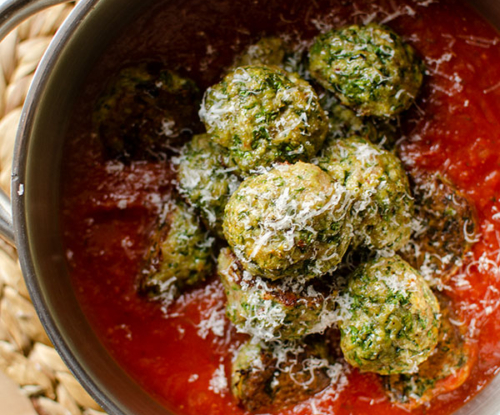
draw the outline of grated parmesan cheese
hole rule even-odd
[[[228,386],[228,381],[225,372],[225,368],[223,364],[220,364],[218,368],[214,372],[212,378],[210,379],[208,389],[212,391],[216,394],[223,396],[229,391]]]

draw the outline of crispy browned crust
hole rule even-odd
[[[423,172],[413,172],[412,177],[412,188],[415,201],[415,215],[422,225],[422,229],[413,233],[411,242],[400,252],[401,256],[415,268],[422,272],[431,286],[445,284],[456,272],[466,252],[470,250],[472,237],[476,228],[476,215],[473,208],[464,195],[457,190],[451,182],[440,175]],[[432,278],[427,278],[430,271]]]
[[[299,294],[290,287],[286,287],[279,281],[275,281],[267,280],[267,286],[271,289],[267,292],[263,293],[263,299],[276,301],[282,304],[288,308],[293,309],[300,305],[301,307],[314,308],[321,304],[321,299],[317,296],[304,296],[303,292]],[[332,293],[331,282],[328,277],[311,280],[306,282],[306,287],[311,286],[317,292],[322,293],[326,298]],[[232,273],[232,277],[235,284],[240,286],[242,282],[243,267],[234,253],[228,247],[226,251],[229,258],[233,261],[238,270]],[[250,287],[255,285],[254,280],[245,281]],[[226,287],[226,290],[237,288],[235,287]]]
[[[261,348],[259,356],[262,364],[260,369],[250,364],[245,368],[240,367],[233,373],[232,382],[232,391],[239,404],[252,412],[274,411],[286,408],[305,400],[328,386],[330,381],[325,368],[318,368],[311,370],[304,370],[304,361],[310,357],[326,358],[328,352],[323,342],[312,342],[303,345],[305,350],[299,354],[287,353],[287,360],[279,364],[271,348]]]
[[[93,115],[95,131],[103,145],[105,155],[109,158],[116,158],[124,161],[162,158],[158,153],[166,149],[165,144],[180,144],[192,135],[188,131],[202,131],[197,112],[197,103],[201,102],[201,93],[192,81],[183,79],[167,70],[161,62],[147,62],[123,68],[112,80],[98,101]],[[172,121],[172,134],[168,137],[162,133],[162,123],[167,119]],[[169,77],[175,77],[170,82]]]
[[[153,299],[166,299],[165,295],[172,300],[178,297],[183,290],[203,282],[213,269],[210,257],[212,248],[198,248],[197,241],[206,238],[205,232],[196,218],[192,213],[187,205],[180,201],[176,201],[174,206],[165,206],[164,211],[158,217],[150,236],[149,246],[143,257],[140,271],[137,277],[137,288],[139,293]],[[181,244],[176,236],[189,231],[189,244],[185,246]],[[175,272],[168,269],[175,266],[177,267]]]
[[[155,227],[150,236],[150,245],[143,258],[141,269],[142,271],[139,276],[138,283],[138,290],[143,295],[150,295],[154,296],[160,294],[154,285],[150,284],[150,276],[160,271],[160,265],[163,260],[163,256],[161,248],[161,243],[166,239],[171,228],[173,212],[169,212],[164,218],[158,218],[156,222]]]

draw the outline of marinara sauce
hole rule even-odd
[[[194,79],[202,90],[216,82],[238,52],[264,35],[280,35],[297,42],[307,42],[320,32],[346,24],[376,22],[387,24],[415,48],[424,60],[427,70],[423,91],[412,109],[402,116],[402,136],[399,144],[400,156],[408,170],[439,171],[463,192],[477,211],[478,225],[472,250],[444,292],[453,299],[459,319],[454,323],[467,328],[470,341],[477,350],[477,357],[469,379],[457,390],[440,396],[427,405],[413,411],[418,414],[450,414],[469,400],[500,370],[500,37],[494,28],[468,6],[456,0],[378,0],[374,1],[290,0],[281,3],[274,0],[202,0],[184,1],[160,1],[138,19],[109,48],[88,79],[68,130],[64,162],[62,213],[65,246],[72,280],[81,306],[95,331],[112,355],[139,384],[168,408],[179,414],[244,414],[244,410],[236,406],[227,385],[232,354],[247,337],[236,332],[224,316],[224,296],[221,285],[215,276],[204,285],[185,294],[167,311],[158,303],[148,301],[136,293],[137,274],[159,207],[175,188],[175,176],[168,162],[133,162],[129,164],[106,160],[91,127],[92,110],[106,79],[125,65],[145,60],[161,60],[173,69]],[[376,374],[362,374],[346,365],[336,382],[316,397],[280,414],[407,414],[387,400]]]

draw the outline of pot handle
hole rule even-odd
[[[27,18],[51,6],[69,1],[71,0],[0,0],[0,41],[16,27]],[[15,246],[15,235],[13,225],[12,210],[11,201],[5,192],[0,189],[0,235],[11,245]]]

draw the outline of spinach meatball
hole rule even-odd
[[[343,104],[354,109],[361,115],[369,115],[379,117],[392,117],[409,108],[413,102],[421,86],[423,79],[423,68],[412,47],[404,42],[399,36],[386,27],[374,23],[363,26],[353,25],[319,35],[310,51],[310,72],[320,84],[336,94]]]
[[[472,245],[476,227],[476,216],[473,208],[463,194],[456,189],[451,182],[436,174],[421,172],[414,172],[413,177],[413,193],[415,200],[415,225],[411,241],[401,250],[401,256],[417,269],[430,285],[441,287],[454,275],[463,262],[463,258]]]
[[[235,168],[232,164],[226,150],[213,142],[208,134],[197,135],[184,146],[179,157],[175,161],[178,166],[179,191],[189,202],[193,206],[200,210],[201,216],[206,224],[218,237],[223,238],[222,227],[222,220],[225,206],[231,195],[238,187],[240,183],[239,179],[234,173]]]
[[[270,65],[281,66],[285,56],[285,46],[282,39],[275,37],[263,37],[258,42],[247,47],[235,60],[232,66],[232,69],[243,66],[254,65]]]
[[[329,139],[316,160],[317,164],[324,170],[329,173],[334,180],[346,187],[354,200],[351,206],[351,214],[354,230],[354,238],[353,245],[357,246],[362,245],[372,249],[400,249],[408,242],[411,232],[411,221],[414,209],[408,179],[399,159],[391,153],[378,147],[365,138],[353,136],[346,139]]]
[[[441,311],[441,324],[437,347],[430,357],[418,367],[418,373],[386,376],[383,377],[383,385],[392,402],[408,410],[414,409],[428,402],[438,395],[452,391],[461,386],[468,378],[475,360],[477,344],[466,340],[466,325],[457,326],[454,322],[456,322],[456,316],[449,299],[442,295],[438,297]]]
[[[277,37],[263,37],[256,43],[249,46],[239,55],[235,59],[229,70],[233,70],[238,67],[252,65],[257,65],[276,66],[286,71],[295,73],[305,80],[309,82],[311,79],[308,72],[308,65],[307,52],[302,45],[292,45]]]
[[[264,174],[246,179],[232,196],[226,206],[223,227],[225,237],[244,268],[253,275],[265,277],[273,280],[288,276],[302,276],[309,278],[322,275],[333,270],[342,259],[351,241],[351,230],[346,211],[348,203],[344,187],[315,165],[299,162],[293,165],[283,164]]]
[[[169,145],[181,143],[202,127],[198,119],[197,110],[201,98],[201,94],[194,82],[166,69],[160,62],[155,63],[146,63],[122,69],[109,85],[99,100],[93,115],[95,128],[108,156],[125,160],[132,159],[155,159],[161,156],[157,153],[164,151]]]
[[[373,123],[366,117],[359,116],[351,109],[339,103],[338,99],[328,91],[323,90],[319,95],[321,105],[327,114],[329,122],[329,131],[324,146],[328,145],[329,140],[344,138],[350,137],[354,135],[366,138],[373,142],[377,139],[377,131]]]
[[[323,142],[328,129],[328,121],[326,115],[320,106],[317,94],[310,85],[295,74],[285,72],[277,67],[265,66],[244,66],[231,71],[220,83],[206,90],[200,112],[200,117],[216,143],[228,149],[232,157],[245,175],[262,166],[267,167],[276,162],[295,162],[299,160],[306,161],[317,153]]]
[[[332,380],[330,376],[330,368],[334,367],[329,356],[327,347],[324,340],[315,338],[296,342],[273,342],[269,343],[249,341],[240,348],[232,365],[231,382],[231,390],[240,405],[244,406],[249,411],[259,413],[280,410],[305,400],[329,386]]]
[[[384,375],[407,373],[415,373],[418,369],[418,365],[424,362],[434,350],[438,341],[438,333],[440,325],[439,315],[440,311],[438,301],[425,281],[411,266],[396,255],[389,258],[381,258],[373,260],[358,267],[350,277],[346,293],[349,306],[348,316],[340,322],[341,334],[341,346],[345,359],[352,365],[364,372],[373,372]]]
[[[234,255],[229,248],[223,248],[218,259],[218,273],[222,281],[227,299],[226,314],[239,331],[249,334],[256,338],[267,340],[284,339],[298,339],[312,333],[322,333],[337,320],[336,305],[337,291],[328,279],[315,279],[306,283],[298,282],[294,279],[288,279],[277,281],[268,281],[258,277],[254,277],[244,271]]]
[[[357,115],[355,111],[339,103],[338,99],[330,92],[325,90],[319,94],[321,105],[328,115],[329,123],[329,131],[324,145],[327,146],[329,141],[333,139],[344,139],[354,135],[366,138],[371,142],[387,150],[392,150],[397,139],[397,127],[390,120],[380,119],[376,119],[372,117],[364,117]]]
[[[174,201],[166,205],[151,238],[151,242],[144,259],[144,265],[142,269],[140,284],[141,291],[153,298],[162,299],[168,303],[179,295],[182,290],[203,281],[213,270],[212,254],[213,238],[202,228],[194,211],[181,201]]]

